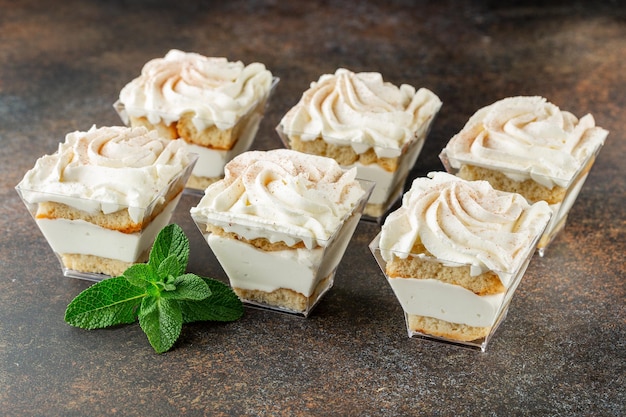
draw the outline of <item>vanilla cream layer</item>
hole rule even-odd
[[[323,252],[321,248],[312,250],[300,249],[264,252],[250,245],[237,240],[218,236],[210,233],[207,237],[207,242],[229,278],[231,286],[244,289],[271,292],[281,288],[286,288],[307,296],[312,294],[317,283],[317,272],[321,262]]]
[[[256,135],[262,118],[260,114],[256,113],[251,113],[244,129],[242,129],[242,133],[232,149],[228,150],[219,150],[188,143],[188,147],[190,152],[198,154],[199,158],[192,172],[195,176],[214,178],[223,177],[224,173],[224,166],[234,157],[247,150],[251,145]]]
[[[154,220],[140,232],[129,234],[104,228],[82,220],[52,219],[36,219],[37,224],[54,252],[61,254],[74,254],[91,255],[128,262],[136,262],[140,255],[144,253],[149,249],[160,230],[167,225],[181,195],[174,198]]]
[[[479,296],[460,286],[446,283],[433,279],[393,278],[388,278],[388,281],[405,312],[409,314],[437,318],[448,322],[480,327],[486,327],[494,325],[512,291],[495,295]],[[509,294],[508,298],[505,294]]]
[[[369,199],[367,204],[385,204],[388,200],[393,191],[395,191],[398,183],[406,180],[409,171],[415,163],[424,143],[424,139],[420,139],[410,147],[407,153],[400,156],[400,162],[397,169],[393,172],[389,172],[377,164],[373,164],[365,165],[358,162],[348,166],[343,166],[343,168],[348,169],[356,167],[357,171],[357,178],[374,182],[375,186]]]
[[[564,200],[560,203],[553,204],[549,206],[553,213],[553,214],[542,236],[543,236],[542,240],[547,242],[551,241],[560,229],[576,199],[587,177],[586,173],[568,190]]]
[[[349,166],[349,168],[356,167],[357,171],[357,178],[375,182],[375,186],[369,199],[367,204],[382,204],[386,203],[389,196],[397,183],[398,173],[387,171],[376,164],[365,165],[359,163]]]
[[[241,241],[212,234],[206,234],[205,239],[226,273],[232,286],[244,289],[271,292],[281,288],[290,289],[308,297],[313,293],[319,281],[334,272],[339,264],[352,235],[359,221],[360,216],[351,216],[346,222],[335,240],[327,248],[281,250],[277,251],[263,251]]]

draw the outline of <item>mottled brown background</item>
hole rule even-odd
[[[625,414],[625,225],[626,10],[621,1],[498,2],[494,1],[326,1],[79,1],[0,0],[0,323],[0,416],[178,415],[253,416],[559,415],[620,416]],[[377,232],[377,225],[361,223],[338,271],[335,287],[307,320],[250,309],[239,322],[223,325],[204,323],[186,326],[174,351],[156,356],[137,325],[92,332],[71,328],[63,323],[64,308],[88,283],[61,277],[59,265],[13,188],[38,156],[52,152],[67,132],[120,122],[111,106],[122,86],[137,75],[145,61],[165,54],[171,47],[248,62],[260,61],[281,78],[254,148],[267,149],[282,146],[273,128],[313,79],[338,67],[382,72],[386,80],[431,88],[445,103],[412,175],[443,169],[436,154],[477,108],[509,95],[540,95],[580,116],[589,112],[611,133],[570,215],[568,225],[543,258],[535,257],[513,300],[509,314],[485,353],[406,337],[401,310],[366,246]],[[185,195],[174,217],[191,238],[191,272],[226,279],[187,214],[196,198]]]

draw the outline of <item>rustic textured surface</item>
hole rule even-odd
[[[494,1],[381,2],[173,1],[0,1],[0,414],[9,416],[166,415],[258,416],[389,415],[624,415],[626,378],[625,243],[626,13],[620,2],[513,2],[506,6]],[[273,128],[312,80],[339,67],[382,72],[389,81],[428,87],[440,96],[444,104],[412,176],[443,169],[436,154],[477,108],[509,95],[537,94],[578,115],[591,112],[599,125],[612,131],[569,218],[568,225],[543,258],[534,258],[515,296],[507,318],[484,353],[406,337],[402,312],[366,246],[378,231],[375,224],[361,223],[340,267],[335,285],[308,320],[249,309],[240,321],[225,326],[208,323],[186,326],[174,350],[161,356],[154,354],[138,325],[90,332],[69,327],[62,321],[66,305],[88,283],[62,277],[58,263],[13,189],[14,185],[41,154],[53,152],[66,132],[120,122],[112,107],[120,88],[138,73],[144,62],[174,48],[266,64],[281,80],[262,125],[255,149],[268,149],[282,146]],[[185,194],[174,218],[191,237],[191,272],[225,279],[187,213],[196,198]]]

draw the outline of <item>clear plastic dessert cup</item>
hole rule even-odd
[[[571,178],[556,178],[538,174],[531,174],[532,180],[540,184],[553,183],[562,183],[566,185],[560,187],[554,186],[561,189],[558,202],[551,203],[550,207],[553,213],[550,221],[537,245],[537,250],[540,256],[544,256],[549,245],[564,227],[570,210],[578,196],[591,169],[599,152],[603,145],[599,144],[597,148],[586,158],[578,170],[573,174]],[[444,149],[439,156],[447,172],[458,176],[459,171],[462,166],[477,166],[473,161],[460,158],[453,158],[449,157]],[[489,166],[484,168],[492,170],[496,170],[512,178],[520,178],[522,182],[528,180],[528,173],[509,169],[502,167]],[[525,196],[530,203],[536,202],[536,199],[530,198],[522,191],[516,191]],[[495,188],[499,188],[497,184],[491,184]]]
[[[337,268],[360,219],[367,200],[373,187],[372,183],[365,181],[358,181],[366,192],[350,212],[345,216],[336,230],[327,241],[320,241],[313,238],[284,233],[277,234],[276,230],[270,230],[258,224],[223,224],[223,220],[204,216],[192,216],[196,224],[227,276],[234,291],[246,305],[253,307],[307,317],[325,294],[333,285]],[[280,247],[267,248],[265,244],[258,244],[258,240],[248,241],[233,233],[216,233],[211,231],[213,227],[221,228],[226,227],[244,230],[265,231],[284,244]]]
[[[409,172],[413,168],[422,149],[430,127],[430,124],[426,131],[417,133],[414,140],[410,141],[399,151],[395,149],[382,149],[382,154],[389,155],[395,154],[399,156],[384,159],[382,164],[375,162],[365,164],[359,161],[349,164],[340,164],[343,169],[357,168],[357,178],[374,182],[375,186],[371,196],[364,210],[363,219],[380,223],[384,215],[398,200],[402,194]],[[283,143],[286,148],[300,150],[292,146],[292,137],[301,137],[302,133],[294,132],[286,132],[281,124],[276,129]],[[349,148],[353,146],[352,142],[333,139],[333,143],[338,143],[342,145],[334,145],[336,149],[342,147]]]
[[[410,338],[418,338],[436,341],[484,351],[499,326],[505,318],[513,295],[520,282],[535,251],[536,245],[539,239],[539,234],[529,247],[517,269],[509,273],[502,273],[508,285],[505,291],[500,293],[480,296],[460,286],[426,278],[408,278],[390,277],[387,273],[387,262],[383,259],[379,245],[380,232],[369,245],[371,251],[403,309],[407,331]],[[452,268],[468,266],[440,259],[426,257],[422,254],[408,254],[409,257],[419,257],[421,261],[431,262]]]
[[[273,76],[270,88],[267,93],[251,105],[249,110],[231,127],[226,130],[220,130],[217,126],[221,124],[219,120],[208,120],[202,119],[203,125],[215,127],[210,135],[221,137],[230,136],[230,143],[223,146],[214,146],[208,143],[204,144],[187,142],[191,152],[198,154],[199,158],[186,185],[186,191],[200,195],[207,186],[223,177],[225,164],[238,155],[248,150],[254,141],[260,125],[266,111],[269,100],[280,79]],[[130,114],[144,113],[143,109],[135,110],[127,107],[118,100],[112,105],[125,125],[129,126],[141,124],[149,128],[155,128],[161,132],[163,136],[173,139],[177,139],[176,129],[162,124],[155,125],[147,124],[139,118],[132,118]],[[172,119],[172,115],[162,114],[162,120]]]
[[[190,154],[191,161],[146,207],[132,207],[95,199],[88,199],[27,189],[17,185],[16,190],[60,262],[64,276],[94,281],[100,281],[109,277],[121,275],[125,269],[133,264],[147,261],[150,250],[158,232],[168,224],[180,199],[189,176],[197,159],[196,155]]]

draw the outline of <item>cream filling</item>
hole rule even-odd
[[[54,252],[61,254],[74,254],[91,255],[128,262],[136,262],[139,257],[150,248],[159,231],[167,225],[182,193],[181,193],[167,205],[161,213],[140,232],[128,234],[104,228],[82,220],[52,219],[36,219],[37,224]]]
[[[551,238],[555,231],[555,230],[559,230],[562,220],[567,216],[569,211],[573,205],[588,175],[589,174],[585,174],[576,181],[566,193],[564,200],[560,203],[549,205],[553,212],[553,215],[543,235]]]
[[[218,150],[194,144],[187,144],[189,148],[190,152],[199,154],[198,160],[192,171],[193,175],[201,177],[218,178],[224,176],[224,167],[231,159],[249,149],[257,133],[262,116],[256,112],[252,112],[246,119],[246,125],[242,130],[241,136],[240,136],[232,149],[228,150]]]
[[[422,148],[424,143],[424,139],[419,139],[416,143],[412,144],[407,153],[400,156],[400,162],[398,167],[394,172],[390,172],[384,169],[378,164],[372,164],[366,165],[359,163],[341,167],[348,169],[356,167],[357,171],[357,178],[374,182],[375,186],[369,199],[367,204],[383,204],[387,203],[392,194],[396,189],[398,183],[405,181],[411,168],[413,167]]]
[[[477,327],[488,327],[494,325],[512,292],[483,296],[479,296],[460,286],[446,283],[433,279],[393,278],[388,278],[388,281],[405,312],[409,314],[431,317],[454,323],[465,324]]]
[[[306,296],[311,296],[320,280],[334,273],[340,262],[353,233],[358,223],[360,216],[353,215],[345,222],[338,235],[326,248],[303,249],[293,249],[274,251],[264,251],[235,239],[227,238],[210,233],[205,235],[207,242],[226,273],[232,286],[244,289],[271,292],[281,288],[290,289]]]
[[[357,178],[374,182],[375,186],[369,199],[367,204],[385,204],[398,181],[400,175],[398,171],[394,172],[389,172],[382,168],[376,164],[365,165],[358,163],[344,167],[347,168],[357,167]]]
[[[323,254],[323,249],[297,249],[265,252],[250,245],[234,239],[226,238],[210,233],[207,237],[207,242],[229,278],[231,286],[249,290],[258,290],[269,292],[282,288],[290,289],[308,297],[312,294],[317,283],[317,277]]]

